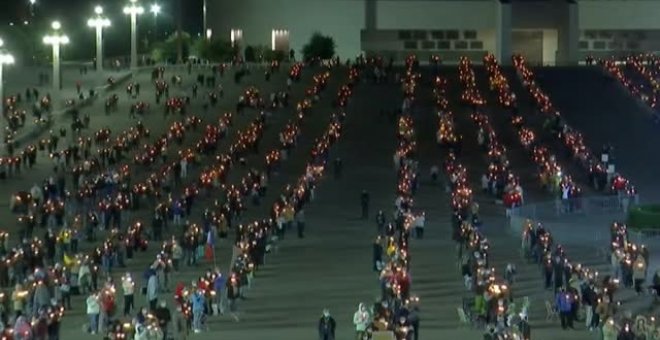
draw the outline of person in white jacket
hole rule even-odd
[[[370,322],[370,316],[364,304],[360,303],[357,311],[354,313],[353,322],[356,328],[356,339],[363,339],[364,335],[365,334]]]
[[[98,330],[98,325],[100,312],[101,308],[99,298],[96,293],[93,293],[88,296],[86,300],[87,314],[89,318],[90,324],[90,334],[96,334]]]

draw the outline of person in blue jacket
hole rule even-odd
[[[195,333],[200,333],[202,330],[202,318],[204,313],[205,299],[204,295],[200,290],[196,289],[190,297],[190,301],[192,305],[193,321],[193,329]]]
[[[555,298],[555,304],[560,316],[560,318],[562,329],[573,328],[573,321],[571,311],[574,297],[572,293],[567,292],[563,286]]]

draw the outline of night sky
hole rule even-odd
[[[35,17],[37,21],[60,19],[66,27],[73,27],[84,24],[93,11],[94,5],[103,5],[108,15],[114,22],[119,24],[128,22],[121,10],[129,0],[36,0]],[[12,22],[20,22],[29,17],[29,0],[0,0],[0,27],[5,26]],[[202,32],[202,0],[182,0],[183,6],[183,20],[184,30],[195,34]],[[164,10],[158,20],[167,26],[167,21],[173,22],[172,14],[175,0],[139,0],[146,9],[153,3],[158,2]]]

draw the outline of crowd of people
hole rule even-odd
[[[638,294],[649,294],[655,296],[660,283],[660,273],[655,273],[649,285],[646,285],[649,265],[649,253],[647,247],[629,242],[626,224],[614,222],[610,228],[611,242],[611,272],[605,275],[569,259],[565,249],[555,241],[551,233],[541,224],[535,225],[529,220],[524,227],[522,239],[523,253],[526,257],[540,266],[544,277],[545,288],[554,292],[554,300],[546,302],[548,309],[557,312],[563,329],[573,329],[577,320],[583,320],[585,327],[590,331],[599,330],[605,340],[626,339],[660,339],[660,329],[656,328],[655,317],[641,314],[634,316],[622,308],[621,300],[617,299],[617,293],[626,288],[633,289]]]
[[[240,214],[248,207],[242,200],[249,196],[254,205],[258,205],[266,192],[268,177],[279,172],[279,164],[288,157],[302,132],[302,120],[311,114],[311,106],[319,100],[332,70],[325,67],[313,80],[313,84],[306,92],[305,99],[296,105],[294,117],[279,135],[279,144],[266,154],[264,170],[251,169],[237,184],[227,184],[227,173],[234,164],[244,165],[248,153],[257,153],[269,113],[256,88],[248,88],[239,100],[237,107],[252,107],[262,111],[248,127],[237,133],[236,140],[224,154],[217,151],[218,141],[226,136],[233,123],[231,114],[224,114],[216,124],[208,123],[198,143],[185,138],[203,124],[203,120],[182,110],[177,111],[181,118],[151,144],[140,141],[150,133],[141,122],[113,138],[110,129],[101,129],[95,134],[96,154],[92,149],[92,138],[80,137],[79,143],[61,153],[67,155],[66,161],[55,161],[55,174],[29,189],[12,195],[12,208],[19,216],[21,245],[9,246],[9,235],[4,232],[0,276],[4,288],[15,284],[10,300],[13,308],[6,309],[2,319],[6,335],[32,339],[43,331],[35,325],[45,324],[51,340],[57,339],[59,321],[65,308],[70,308],[71,295],[85,295],[89,322],[87,331],[113,339],[132,337],[139,339],[166,339],[170,322],[176,319],[180,329],[201,332],[205,316],[229,311],[238,322],[237,303],[251,283],[254,271],[264,264],[266,255],[295,223],[300,237],[304,235],[304,206],[313,199],[316,182],[321,179],[329,156],[329,149],[341,135],[344,110],[359,75],[358,67],[349,67],[349,82],[339,90],[335,102],[339,112],[332,115],[327,129],[313,144],[309,162],[303,175],[284,190],[272,207],[270,217],[250,223],[240,222]],[[174,295],[178,312],[170,314],[167,303],[158,304],[159,294],[170,290],[173,272],[178,271],[183,261],[192,265],[203,258],[214,259],[215,237],[225,237],[233,227],[236,234],[231,264],[225,275],[217,269],[208,271],[189,286],[178,281]],[[136,280],[126,272],[116,285],[113,278],[114,267],[125,267],[125,261],[149,247],[148,239],[163,240],[163,231],[176,235],[164,242],[160,252],[144,272],[141,293],[146,296],[149,306],[139,309],[136,318],[131,315],[135,309]],[[204,211],[201,226],[190,222],[193,206],[203,195],[208,196],[215,190],[220,198]],[[270,110],[286,106],[292,79],[298,81],[304,64],[295,63],[291,68],[285,96],[271,96]],[[89,253],[82,253],[79,244],[85,233],[89,241],[97,241],[98,230],[105,231],[108,237]],[[153,209],[154,215],[151,226],[132,219],[132,213],[141,208]],[[154,91],[159,92],[164,79],[164,69],[158,68]],[[117,311],[118,286],[124,294],[123,317]],[[47,228],[45,239],[32,238],[35,227]],[[147,176],[136,177],[135,169],[147,171]],[[194,169],[199,170],[199,178],[187,176]],[[137,85],[132,85],[132,98],[137,97]],[[51,145],[48,152],[57,153],[58,145]],[[184,141],[195,146],[185,149]],[[204,160],[212,160],[210,167],[204,164]]]
[[[17,158],[10,147],[8,157],[0,159],[0,180],[34,164],[40,153],[53,160],[54,174],[11,197],[11,206],[20,227],[19,245],[11,245],[9,233],[0,233],[0,286],[12,292],[0,295],[0,324],[7,339],[59,339],[61,319],[71,307],[71,296],[86,296],[87,331],[111,339],[166,339],[173,334],[203,333],[209,317],[227,312],[239,322],[238,303],[245,298],[257,271],[266,263],[267,253],[276,248],[295,226],[297,237],[305,237],[305,206],[314,199],[315,188],[328,166],[330,149],[341,136],[348,102],[366,64],[373,69],[379,83],[388,68],[379,60],[359,60],[348,68],[348,81],[335,96],[335,109],[323,134],[314,141],[305,170],[274,200],[269,215],[248,223],[242,217],[247,208],[264,203],[270,177],[278,174],[305,131],[303,122],[311,115],[335,69],[324,66],[293,110],[292,117],[279,134],[276,145],[264,152],[262,169],[246,161],[249,155],[259,154],[272,110],[287,108],[292,85],[307,65],[295,63],[290,67],[286,89],[264,98],[256,87],[248,87],[237,100],[237,116],[249,107],[259,112],[222,152],[218,142],[227,137],[234,126],[234,115],[228,112],[212,122],[189,113],[190,96],[169,97],[169,86],[182,86],[179,74],[166,81],[164,68],[154,68],[153,88],[159,103],[162,95],[166,115],[176,116],[166,132],[152,139],[152,132],[140,121],[116,135],[106,126],[85,137],[78,131],[70,144],[60,149],[59,139],[67,140],[66,131],[51,132],[48,138],[27,147]],[[422,74],[415,56],[406,59],[405,74],[400,79],[404,100],[397,118],[397,148],[393,157],[397,177],[396,192],[391,218],[381,210],[376,217],[378,234],[374,243],[373,270],[378,273],[381,295],[370,309],[362,302],[352,317],[358,339],[370,339],[376,332],[392,332],[398,340],[418,340],[420,299],[411,293],[410,237],[424,238],[425,214],[413,206],[419,178],[414,111]],[[501,276],[491,265],[488,240],[483,233],[479,205],[474,198],[466,168],[460,163],[462,142],[447,96],[447,80],[437,75],[432,82],[438,122],[437,143],[448,150],[443,166],[451,199],[452,231],[465,288],[475,294],[461,308],[467,321],[485,327],[490,338],[513,336],[529,339],[528,302],[515,306],[512,292],[515,282],[515,266],[508,263]],[[601,328],[605,339],[632,339],[641,333],[652,339],[656,331],[653,323],[643,316],[614,320],[618,305],[613,296],[620,286],[634,288],[639,295],[647,292],[648,249],[629,243],[625,224],[612,225],[612,274],[601,279],[598,273],[569,261],[563,248],[555,243],[546,228],[529,224],[525,228],[522,251],[542,268],[546,287],[556,293],[551,305],[559,312],[562,328],[572,328],[582,309],[589,329]],[[486,101],[478,89],[470,60],[462,58],[459,65],[462,103],[472,109],[470,117],[477,130],[477,142],[486,156],[487,166],[481,180],[481,190],[504,202],[508,215],[525,201],[521,183],[508,164],[507,153],[484,112]],[[581,134],[567,125],[534,80],[522,57],[516,56],[513,62],[539,111],[550,116],[551,131],[584,168],[595,188],[618,195],[622,205],[636,198],[635,188],[614,170],[609,148],[604,148],[598,159],[585,145]],[[517,112],[516,99],[493,55],[484,57],[491,89],[498,94],[498,104],[512,112],[511,124],[538,167],[542,184],[559,197],[565,210],[579,209],[580,190]],[[163,243],[140,277],[129,272],[114,275],[139,253],[151,248],[150,241]],[[216,241],[233,233],[232,258],[225,272],[216,264]],[[336,321],[325,308],[317,326],[322,340],[335,340]],[[172,277],[183,265],[194,266],[204,263],[208,268],[189,284]],[[212,82],[203,76],[193,88],[194,99],[199,85],[210,89],[206,99],[212,107],[224,91],[215,83],[215,67]],[[147,103],[140,101],[129,107],[131,120],[148,113]],[[140,97],[140,85],[132,82],[126,90],[130,101]],[[361,197],[363,217],[369,218],[369,197],[365,191]],[[229,174],[239,167],[246,173],[231,184]],[[152,219],[146,223],[133,217],[144,209]],[[147,306],[136,308],[136,293],[146,296]],[[655,273],[650,291],[660,288],[660,274]],[[160,296],[173,290],[173,308]],[[335,160],[335,176],[341,176],[341,161]],[[199,210],[200,203],[211,197],[218,197]],[[194,218],[193,209],[203,211],[200,221]],[[44,238],[35,237],[35,227],[44,231]],[[84,240],[93,243],[91,249],[81,246]],[[267,77],[279,68],[270,67]],[[124,298],[120,311],[118,297]]]
[[[415,57],[411,56],[406,60],[405,71],[400,83],[403,100],[397,124],[397,146],[393,159],[397,178],[392,213],[390,220],[381,210],[377,215],[378,235],[374,244],[374,269],[379,275],[381,295],[373,307],[371,318],[367,318],[365,313],[359,309],[354,316],[354,321],[358,335],[363,332],[367,335],[371,332],[392,331],[396,339],[403,340],[420,339],[420,299],[412,293],[412,278],[409,270],[411,255],[409,246],[412,236],[422,239],[425,221],[424,212],[414,207],[414,199],[419,183],[419,165],[416,158],[417,146],[414,117],[415,96],[420,78],[419,66]]]
[[[611,148],[605,145],[599,154],[592,152],[585,142],[582,134],[576,129],[568,125],[559,111],[554,105],[551,99],[541,88],[536,81],[534,73],[526,64],[524,57],[516,54],[513,58],[513,63],[524,86],[527,90],[537,109],[546,119],[544,126],[548,129],[548,133],[565,147],[565,151],[584,171],[594,189],[609,194],[616,195],[623,210],[627,212],[629,205],[637,203],[638,199],[637,192],[634,185],[626,178],[616,171],[615,162],[611,154]],[[562,180],[561,185],[561,197],[563,209],[574,210],[580,210],[582,192],[579,187]],[[560,174],[565,175],[560,169]]]

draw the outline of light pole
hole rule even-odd
[[[150,12],[153,14],[154,18],[154,35],[157,41],[158,37],[158,15],[159,15],[161,11],[161,6],[157,3],[155,3],[150,6]]]
[[[131,68],[136,69],[138,64],[137,55],[137,16],[144,13],[144,8],[140,6],[137,2],[139,0],[130,0],[130,4],[123,9],[125,14],[130,15],[131,19]]]
[[[30,15],[33,19],[35,12],[34,14],[34,9],[36,2],[36,0],[29,0],[30,8]]]
[[[3,78],[3,65],[10,65],[14,63],[14,58],[11,54],[7,53],[0,49],[0,95],[0,99],[2,102],[0,106],[0,116],[4,116],[4,105],[5,105],[4,101]],[[0,48],[4,45],[3,39],[0,39]]]
[[[94,9],[96,16],[88,20],[88,26],[96,29],[96,68],[98,72],[102,71],[103,67],[103,29],[110,26],[110,20],[103,16],[103,8],[100,6],[98,6]]]
[[[46,35],[43,39],[44,44],[52,45],[53,51],[53,58],[52,62],[53,72],[53,88],[60,91],[61,87],[60,60],[60,46],[65,45],[69,43],[69,38],[65,35],[60,32],[61,26],[60,21],[54,21],[51,25],[53,31],[50,35]]]
[[[207,19],[207,0],[203,0],[203,31],[204,36],[208,39],[210,39],[207,32],[208,32]]]

